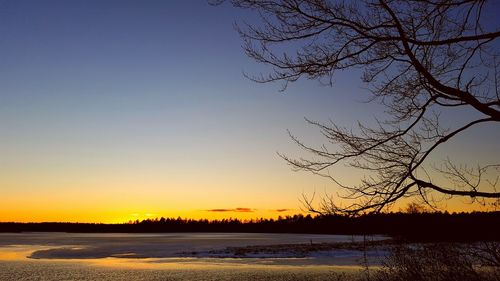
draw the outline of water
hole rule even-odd
[[[239,233],[179,233],[157,234],[83,234],[61,233],[22,233],[18,234],[0,234],[0,280],[151,280],[332,280],[332,275],[341,272],[354,275],[359,269],[359,259],[363,256],[359,251],[337,250],[328,252],[312,253],[305,256],[295,257],[293,251],[278,252],[274,255],[262,255],[258,252],[243,256],[230,253],[222,256],[212,254],[222,251],[228,247],[241,247],[259,245],[297,244],[359,241],[361,237],[330,235]],[[370,253],[376,256],[381,253]]]

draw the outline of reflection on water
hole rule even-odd
[[[55,280],[218,280],[331,280],[332,272],[346,272],[354,275],[359,269],[354,259],[336,258],[331,256],[319,257],[279,258],[238,258],[184,257],[174,254],[180,251],[219,249],[230,246],[286,244],[287,243],[333,242],[352,240],[351,236],[276,234],[158,234],[77,234],[55,233],[28,233],[24,234],[0,234],[0,280]]]
[[[332,280],[332,276],[337,270],[322,268],[310,268],[248,267],[243,266],[233,267],[221,267],[215,268],[193,267],[188,269],[182,268],[161,269],[123,268],[96,266],[71,262],[66,263],[60,262],[31,262],[33,261],[21,262],[8,261],[4,262],[0,262],[0,280],[14,280],[18,281],[39,280],[50,281],[69,280],[92,281],[96,280],[111,281],[125,280],[136,281],[142,280],[147,281],[151,281],[204,280],[209,281],[214,280],[239,280],[243,281],[258,280],[308,280],[315,281]],[[355,272],[346,272],[349,274],[355,274]]]
[[[10,246],[6,246],[0,247],[0,261],[4,260],[8,260],[15,261],[25,260],[34,252],[40,250],[45,250],[51,248],[47,246],[19,245],[8,245]]]
[[[17,259],[21,255],[29,252],[20,250],[13,252],[21,254],[9,260],[0,260],[0,281],[28,281],[35,280],[54,281],[67,280],[92,281],[96,280],[113,281],[124,280],[137,281],[141,280],[150,281],[163,281],[236,280],[246,281],[255,280],[316,280],[321,281],[332,280],[332,275],[340,273],[350,275],[358,274],[359,268],[355,266],[293,265],[285,265],[286,261],[282,264],[267,263],[266,258],[254,261],[243,259],[222,259],[218,260],[210,259],[185,258],[147,259],[111,258],[74,260],[67,260],[55,259],[47,260]]]

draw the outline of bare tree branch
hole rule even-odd
[[[318,207],[313,206],[314,198],[302,197],[304,205],[311,212],[356,214],[360,212],[380,211],[402,198],[418,196],[431,205],[434,193],[450,196],[500,200],[500,193],[496,188],[499,173],[498,164],[483,165],[473,169],[462,167],[448,160],[431,174],[427,171],[437,149],[477,124],[500,124],[499,52],[500,27],[484,21],[484,9],[495,9],[493,0],[363,0],[357,1],[335,0],[231,0],[233,6],[258,11],[260,22],[238,25],[238,31],[244,40],[244,50],[249,57],[273,68],[268,74],[251,78],[258,82],[283,81],[284,86],[301,78],[331,80],[337,70],[360,68],[364,70],[362,78],[373,94],[372,100],[385,105],[389,118],[369,127],[359,123],[357,128],[347,129],[332,122],[326,124],[306,119],[308,123],[318,128],[328,143],[318,148],[308,145],[290,133],[292,140],[311,156],[306,158],[290,157],[280,153],[281,157],[296,170],[304,170],[329,179],[343,191],[339,195],[345,205],[339,206],[332,196],[324,196]],[[345,185],[334,170],[339,164],[362,171],[365,175],[357,186]],[[450,122],[445,114],[451,110],[463,110],[474,110],[478,117],[461,124]],[[452,127],[448,130],[441,125],[443,120]]]

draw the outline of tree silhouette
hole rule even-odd
[[[379,211],[404,197],[419,196],[427,203],[432,204],[432,194],[440,194],[446,197],[460,196],[484,203],[498,203],[500,193],[496,188],[500,165],[496,163],[471,167],[448,160],[437,166],[431,160],[438,147],[473,127],[485,123],[498,125],[500,120],[499,58],[498,41],[500,29],[488,20],[486,10],[493,11],[498,10],[498,3],[479,0],[370,0],[360,1],[296,0],[231,0],[233,6],[259,12],[260,21],[254,24],[245,23],[237,25],[237,29],[244,41],[244,50],[249,57],[273,68],[267,75],[250,76],[252,80],[263,83],[281,80],[284,87],[302,77],[319,80],[331,84],[336,71],[355,68],[363,68],[362,81],[367,84],[374,97],[370,100],[384,104],[389,117],[373,126],[359,124],[356,128],[348,129],[333,123],[322,123],[306,119],[308,123],[317,126],[330,144],[319,147],[310,146],[291,134],[293,141],[310,154],[310,158],[295,158],[280,154],[295,170],[304,170],[330,179],[345,192],[340,195],[348,205],[337,205],[331,197],[324,197],[319,207],[314,207],[312,199],[304,196],[305,203],[310,211],[321,213],[338,213],[356,214],[362,212]],[[357,186],[343,184],[331,170],[340,164],[364,171],[365,176]],[[460,110],[473,111],[468,122],[444,126],[440,113]]]
[[[385,212],[353,216],[341,214],[306,216],[301,214],[276,218],[263,218],[248,220],[233,218],[216,220],[200,219],[167,218],[138,220],[115,224],[52,222],[30,223],[0,222],[0,233],[9,232],[62,232],[85,233],[143,233],[201,232],[270,233],[303,233],[353,235],[370,235],[381,234],[408,241],[461,241],[465,242],[480,241],[500,241],[500,233],[496,231],[478,231],[478,229],[489,229],[500,223],[500,212],[481,212],[463,213],[433,212]],[[500,249],[494,245],[488,245],[493,249]]]

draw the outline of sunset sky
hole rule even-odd
[[[323,141],[318,131],[304,123],[304,117],[320,121],[332,120],[349,128],[359,120],[372,120],[383,113],[380,105],[363,103],[369,97],[356,71],[339,73],[332,88],[315,81],[302,80],[289,86],[285,92],[280,92],[281,84],[257,84],[245,78],[243,73],[258,74],[270,70],[246,57],[241,47],[242,42],[232,24],[255,19],[253,14],[226,5],[214,7],[203,1],[129,1],[123,0],[65,1],[0,1],[0,221],[50,221],[117,222],[154,217],[222,218],[227,217],[247,218],[284,216],[301,212],[300,194],[321,194],[339,191],[329,181],[303,172],[293,172],[275,152],[294,156],[302,155],[289,138],[287,129],[308,143],[320,145]],[[439,151],[442,160],[451,154],[455,159],[475,165],[478,161],[491,162],[498,160],[500,131],[491,126],[478,126]],[[469,210],[480,207],[463,204],[463,199],[445,203],[448,210]],[[348,182],[354,183],[362,176],[340,168],[337,172]],[[454,122],[467,117],[468,112],[458,112],[445,119]]]

